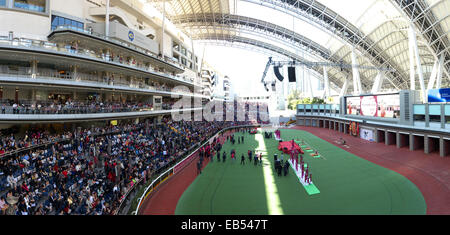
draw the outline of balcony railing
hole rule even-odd
[[[145,91],[158,93],[159,92],[168,92],[181,95],[195,95],[190,92],[185,92],[179,89],[174,90],[173,88],[162,85],[150,85],[145,83],[141,81],[129,82],[124,81],[120,79],[113,80],[106,77],[101,78],[100,76],[83,73],[77,73],[75,80],[73,73],[67,74],[62,74],[57,71],[49,69],[43,69],[39,68],[36,75],[31,75],[31,67],[21,67],[13,69],[10,69],[9,66],[0,65],[0,81],[2,77],[9,77],[26,79],[29,78],[29,81],[48,80],[49,82],[60,81],[70,81],[77,82],[80,86],[83,83],[88,83],[85,85],[92,85],[99,86],[97,85],[109,86],[113,89],[124,88],[122,89],[130,88],[141,89]]]
[[[23,48],[43,50],[48,51],[66,54],[67,55],[74,55],[84,57],[118,65],[143,71],[148,73],[165,77],[178,81],[193,84],[194,79],[181,76],[176,76],[158,71],[155,70],[149,66],[145,66],[139,63],[135,63],[130,61],[111,58],[111,57],[105,54],[98,54],[93,51],[81,48],[75,49],[70,45],[66,45],[62,47],[58,47],[57,43],[51,43],[47,41],[35,40],[20,38],[16,38],[11,40],[6,36],[0,36],[0,48],[3,44],[3,46]]]
[[[174,60],[160,57],[154,53],[150,51],[132,44],[128,43],[108,37],[102,34],[100,34],[79,28],[68,25],[61,25],[56,27],[53,31],[53,32],[64,31],[75,31],[81,33],[98,38],[104,40],[108,41],[115,44],[129,48],[130,50],[138,52],[146,55],[156,60],[167,63],[181,70],[184,70],[184,67],[176,61]]]

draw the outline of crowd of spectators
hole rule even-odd
[[[20,137],[15,136],[13,132],[18,131],[13,129],[7,129],[0,132],[0,157],[6,154],[17,151],[23,149],[38,145],[50,143],[57,141],[61,139],[67,139],[72,137],[72,132],[67,132],[56,134],[50,134],[48,130],[32,129],[25,131],[24,135]]]
[[[235,114],[234,121],[185,121],[175,122],[165,117],[159,125],[150,125],[144,122],[129,124],[111,125],[103,127],[95,127],[56,134],[50,134],[48,130],[29,130],[22,137],[18,138],[12,133],[1,133],[0,140],[2,155],[0,155],[0,214],[15,215],[66,215],[70,214],[89,215],[105,215],[114,214],[118,211],[120,204],[131,188],[138,182],[145,182],[149,180],[163,168],[177,161],[222,129],[232,126],[254,123],[255,121],[238,122]],[[227,111],[227,106],[223,106],[224,116]],[[232,109],[237,109],[236,102]],[[16,154],[6,154],[12,151]]]
[[[149,180],[152,174],[169,163],[180,158],[193,147],[204,141],[223,128],[243,123],[231,122],[174,122],[165,118],[161,124],[147,129],[145,123],[135,124],[129,124],[125,126],[111,126],[104,128],[86,129],[77,134],[65,133],[65,139],[44,147],[37,148],[12,156],[0,158],[0,184],[6,193],[1,196],[0,207],[2,214],[28,215],[41,215],[54,214],[58,215],[73,214],[101,215],[114,214],[127,191],[139,180]]]
[[[4,114],[77,114],[100,113],[132,112],[146,110],[150,110],[154,107],[151,103],[141,102],[111,102],[107,101],[103,102],[95,101],[77,101],[67,100],[66,102],[52,101],[44,102],[38,101],[34,102],[26,101],[21,101],[17,102],[11,101],[3,101],[1,105],[1,113]]]

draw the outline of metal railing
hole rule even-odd
[[[59,46],[55,43],[47,42],[49,41],[36,40],[24,38],[15,38],[11,40],[6,36],[0,36],[0,46],[3,45],[10,47],[26,48],[43,50],[61,53],[69,55],[74,55],[81,56],[110,63],[133,68],[172,79],[183,82],[193,83],[193,78],[189,78],[182,76],[176,76],[162,72],[154,70],[151,66],[145,66],[141,63],[134,63],[129,61],[123,60],[115,60],[105,54],[100,54],[90,50],[81,48],[74,49],[71,45]]]
[[[92,36],[99,38],[103,40],[109,41],[115,44],[129,48],[130,50],[138,52],[146,55],[156,60],[167,63],[179,69],[184,70],[184,66],[183,66],[179,63],[175,61],[160,57],[155,53],[149,50],[136,46],[132,44],[121,41],[110,37],[106,37],[105,35],[97,33],[87,30],[67,25],[61,25],[56,27],[53,31],[53,32],[64,31],[68,30],[71,31],[76,31],[87,35]]]

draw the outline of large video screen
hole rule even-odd
[[[346,114],[351,115],[356,115],[376,117],[395,118],[400,118],[400,94],[389,94],[387,95],[378,95],[366,96],[350,97],[346,97]]]

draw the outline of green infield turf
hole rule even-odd
[[[280,156],[281,152],[277,150],[278,142],[274,139],[265,139],[261,133],[255,135],[236,133],[236,137],[245,135],[245,143],[232,145],[229,141],[225,143],[221,152],[226,152],[227,156],[226,162],[218,162],[216,156],[183,194],[178,202],[175,214],[201,215],[216,214],[228,215],[251,214],[265,215],[269,214],[426,214],[425,200],[417,187],[404,176],[351,154],[307,132],[298,130],[281,130],[282,140],[301,139],[305,140],[305,145],[319,152],[320,157],[314,157],[305,152],[304,159],[309,164],[313,182],[321,193],[309,195],[296,177],[291,168],[287,176],[279,176],[275,173],[273,156],[276,152]],[[249,149],[263,152],[263,164],[255,166],[248,161],[247,153]],[[232,162],[230,155],[231,148],[236,150],[236,161]],[[241,153],[245,155],[245,165],[240,165]],[[284,153],[284,160],[290,157]]]

